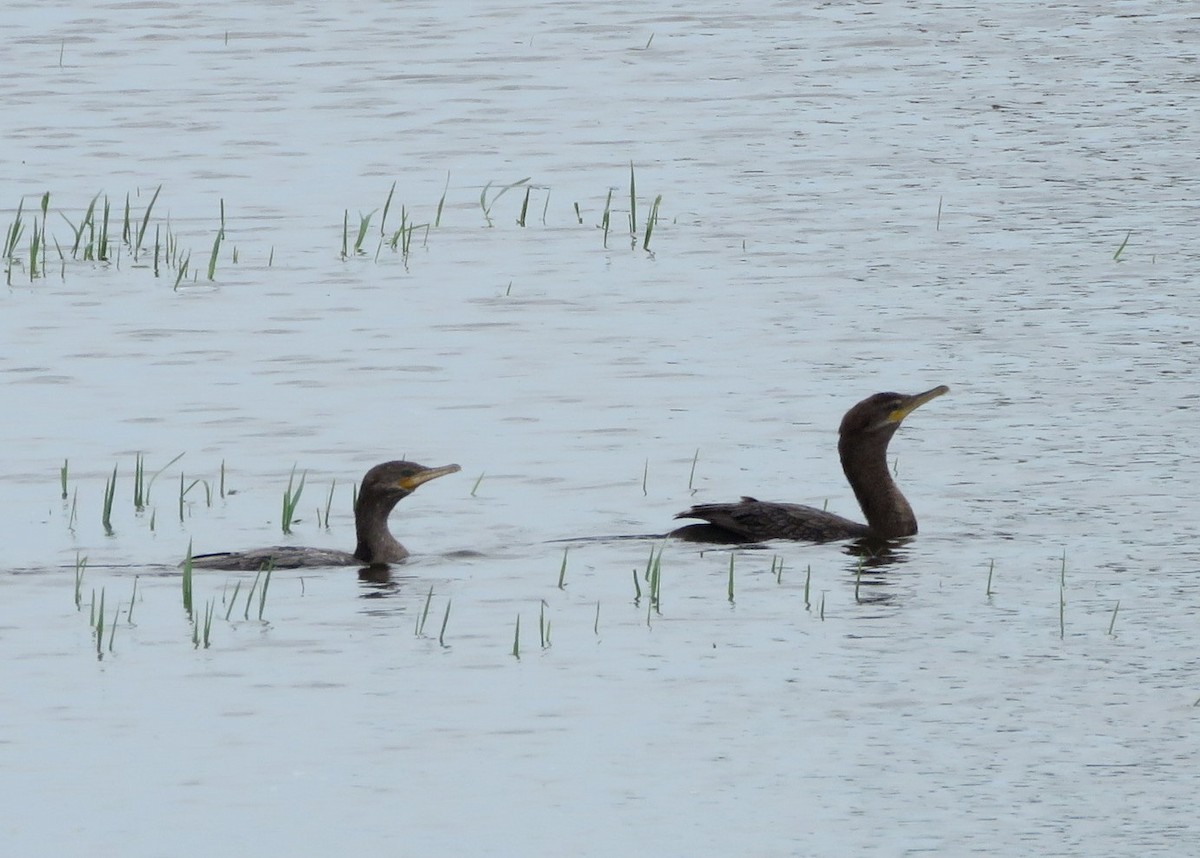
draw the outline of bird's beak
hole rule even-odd
[[[461,470],[460,466],[456,464],[450,464],[445,466],[429,468],[399,481],[398,486],[405,491],[412,492],[420,485],[436,478],[457,472]]]
[[[941,385],[928,391],[908,397],[903,403],[889,414],[888,421],[894,423],[899,423],[915,410],[921,406],[944,394],[949,392],[949,386]]]

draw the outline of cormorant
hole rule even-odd
[[[789,539],[821,542],[858,538],[888,539],[915,535],[918,529],[913,510],[893,480],[886,459],[888,443],[906,416],[920,406],[949,391],[947,386],[942,385],[920,394],[877,393],[858,403],[846,413],[840,425],[838,447],[843,469],[868,522],[864,524],[815,508],[796,504],[765,502],[746,496],[736,503],[700,504],[680,513],[675,518],[700,518],[706,523],[688,525],[672,531],[670,535],[690,541],[740,543],[777,539]]]
[[[405,461],[391,461],[374,466],[366,473],[360,486],[355,507],[357,546],[353,553],[309,547],[278,546],[242,552],[227,552],[198,555],[191,558],[193,568],[254,571],[266,568],[290,568],[336,566],[371,566],[399,562],[410,554],[392,535],[388,527],[388,518],[395,505],[425,482],[461,470],[457,464],[431,468]]]

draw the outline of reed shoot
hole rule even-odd
[[[115,495],[117,471],[117,467],[115,465],[112,476],[107,480],[105,490],[102,514],[102,525],[107,535],[112,536],[114,532],[111,523],[111,515],[113,503]]]
[[[728,600],[732,605],[734,602],[734,577],[735,555],[731,552],[729,559],[727,594]]]
[[[258,610],[258,619],[262,621],[269,584],[272,576],[273,564],[268,563],[265,570],[262,587],[260,591]]]
[[[135,575],[133,586],[133,590],[131,594],[130,605],[127,615],[127,622],[132,624],[134,606],[137,596],[137,587],[139,576]]]
[[[644,251],[649,251],[649,245],[653,229],[657,222],[660,205],[662,201],[662,195],[658,194],[652,204],[650,212],[647,218],[644,239],[642,247]]]
[[[427,594],[423,609],[418,615],[415,630],[415,636],[421,636],[429,613],[433,592],[432,584]]]
[[[336,484],[336,478],[331,483],[324,510],[324,529],[329,530],[329,524],[331,508]],[[321,518],[320,511],[318,514],[318,523],[320,526]]]
[[[295,513],[305,484],[306,472],[303,473],[298,485],[293,490],[294,482],[295,464],[289,477],[289,482],[283,496],[281,526],[284,534],[291,534],[291,527],[295,520]]]
[[[105,599],[105,591],[102,587],[98,609],[95,613],[96,651],[98,657],[102,657],[102,647],[105,621],[104,617]]]
[[[440,646],[445,647],[444,638],[451,606],[451,600],[448,599],[438,637],[438,642]]]
[[[434,225],[435,228],[439,227],[450,180],[450,173],[448,170],[445,187],[437,205],[435,216]]]
[[[193,554],[192,543],[189,539],[187,554],[182,566],[182,599],[185,612],[190,619],[193,614],[193,565],[192,560]]]
[[[568,546],[564,551],[558,578],[558,589],[562,590],[565,589],[565,577],[567,566],[567,561],[569,550]]]
[[[82,597],[81,593],[84,574],[87,564],[88,558],[82,555],[77,551],[75,566],[75,584],[74,597],[77,610],[81,610],[81,601]]]
[[[215,606],[214,600],[210,600],[206,603],[203,624],[202,642],[203,648],[208,649],[210,645],[211,629]]]
[[[142,453],[138,452],[135,456],[135,472],[134,477],[133,500],[134,509],[139,512],[143,511],[145,507],[144,496],[144,457]]]
[[[636,199],[635,184],[634,165],[632,161],[630,163],[630,173],[629,196],[630,200],[629,219],[629,224],[630,234],[635,236],[637,232]]]
[[[518,613],[516,620],[512,653],[513,657],[519,660],[520,658],[520,616]]]
[[[1113,262],[1119,262],[1122,254],[1125,249],[1132,234],[1132,230],[1130,230],[1113,255]]]
[[[64,459],[60,472],[61,499],[66,500],[68,496],[68,459]]]

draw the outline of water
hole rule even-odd
[[[43,5],[3,15],[12,55],[3,76],[6,226],[23,198],[26,227],[50,191],[49,233],[63,244],[98,190],[138,218],[161,183],[152,223],[171,226],[199,276],[178,290],[123,248],[118,264],[57,263],[32,283],[22,262],[1,302],[4,479],[0,484],[4,739],[0,754],[8,811],[1,841],[12,854],[61,854],[85,842],[124,856],[223,851],[658,854],[1182,854],[1200,842],[1189,799],[1195,793],[1197,490],[1188,478],[1196,353],[1194,18],[1184,8],[1144,2],[974,9],[938,4],[545,6],[494,2],[451,13],[438,4],[383,5],[353,17],[320,5]],[[883,563],[863,564],[838,544],[735,551],[731,602],[728,551],[666,544],[659,612],[633,591],[655,540],[549,541],[578,536],[664,533],[678,509],[745,493],[856,512],[833,453],[840,414],[871,391],[920,391],[944,382],[952,392],[911,416],[891,449],[923,533]],[[424,487],[397,510],[393,528],[416,556],[387,581],[361,581],[348,569],[273,576],[260,622],[248,575],[198,577],[196,605],[214,607],[210,647],[194,648],[176,566],[185,553],[278,543],[280,498],[293,464],[308,474],[296,543],[351,546],[350,486],[373,463],[398,456],[465,469]],[[416,238],[408,259],[377,242],[382,205],[396,182],[386,227],[432,220],[445,192],[442,226]],[[634,162],[639,225],[663,195],[650,253],[628,246],[629,162]],[[375,210],[365,255],[341,261],[342,223]],[[152,474],[183,452],[154,482],[147,511],[131,509],[136,452]],[[119,467],[112,537],[99,524],[104,480]],[[103,589],[109,622],[98,651],[88,613]],[[224,201],[226,229],[214,282],[204,276]],[[533,187],[525,227],[516,226],[523,190],[497,191],[528,176]],[[596,227],[613,188],[609,247]],[[315,520],[335,479],[329,529]],[[68,459],[70,498],[59,499],[58,468]],[[75,557],[89,559],[76,609]],[[478,201],[487,184],[493,228]]]

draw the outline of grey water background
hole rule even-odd
[[[160,184],[154,222],[171,225],[200,276],[176,289],[141,260],[56,265],[35,281],[20,262],[0,302],[2,382],[0,772],[6,797],[0,840],[6,854],[64,854],[329,853],[891,855],[1179,855],[1197,849],[1197,501],[1193,458],[1197,305],[1197,20],[1185,4],[514,4],[370,4],[356,14],[323,4],[49,3],[0,13],[9,61],[0,72],[4,225],[50,196],[49,233],[63,243],[97,191],[141,214]],[[942,382],[952,391],[908,419],[891,452],[923,532],[884,563],[862,564],[838,545],[775,544],[756,550],[727,551],[648,540],[570,541],[562,589],[563,537],[664,533],[678,509],[745,493],[857,512],[835,459],[835,428],[845,408],[877,389],[922,390]],[[372,463],[399,456],[464,466],[401,504],[393,527],[416,556],[386,582],[360,581],[350,569],[273,576],[262,621],[242,607],[252,575],[198,577],[196,602],[216,606],[210,648],[194,648],[176,566],[185,553],[279,542],[279,500],[293,464],[308,477],[294,543],[350,546],[350,487]],[[424,223],[446,193],[442,223],[405,258],[378,243],[379,209],[396,182],[389,231],[405,211]],[[639,219],[663,196],[649,254],[625,237],[630,161],[636,168]],[[366,255],[341,260],[342,222],[375,209]],[[633,578],[663,546],[660,610],[635,597]],[[130,506],[135,453],[154,471],[185,453],[155,481],[145,513]],[[527,225],[516,226],[522,191],[499,196],[486,226],[479,193],[530,177]],[[178,512],[179,474],[215,485],[223,461],[230,493],[207,506],[197,486]],[[98,657],[88,604],[102,588],[117,629]],[[113,536],[99,524],[104,481],[118,467]],[[203,277],[223,203],[227,225],[214,281]],[[605,248],[597,224],[612,188],[614,229]],[[58,470],[67,458],[71,499],[59,499]],[[335,479],[330,527],[315,520]],[[89,559],[77,611],[73,567]]]

